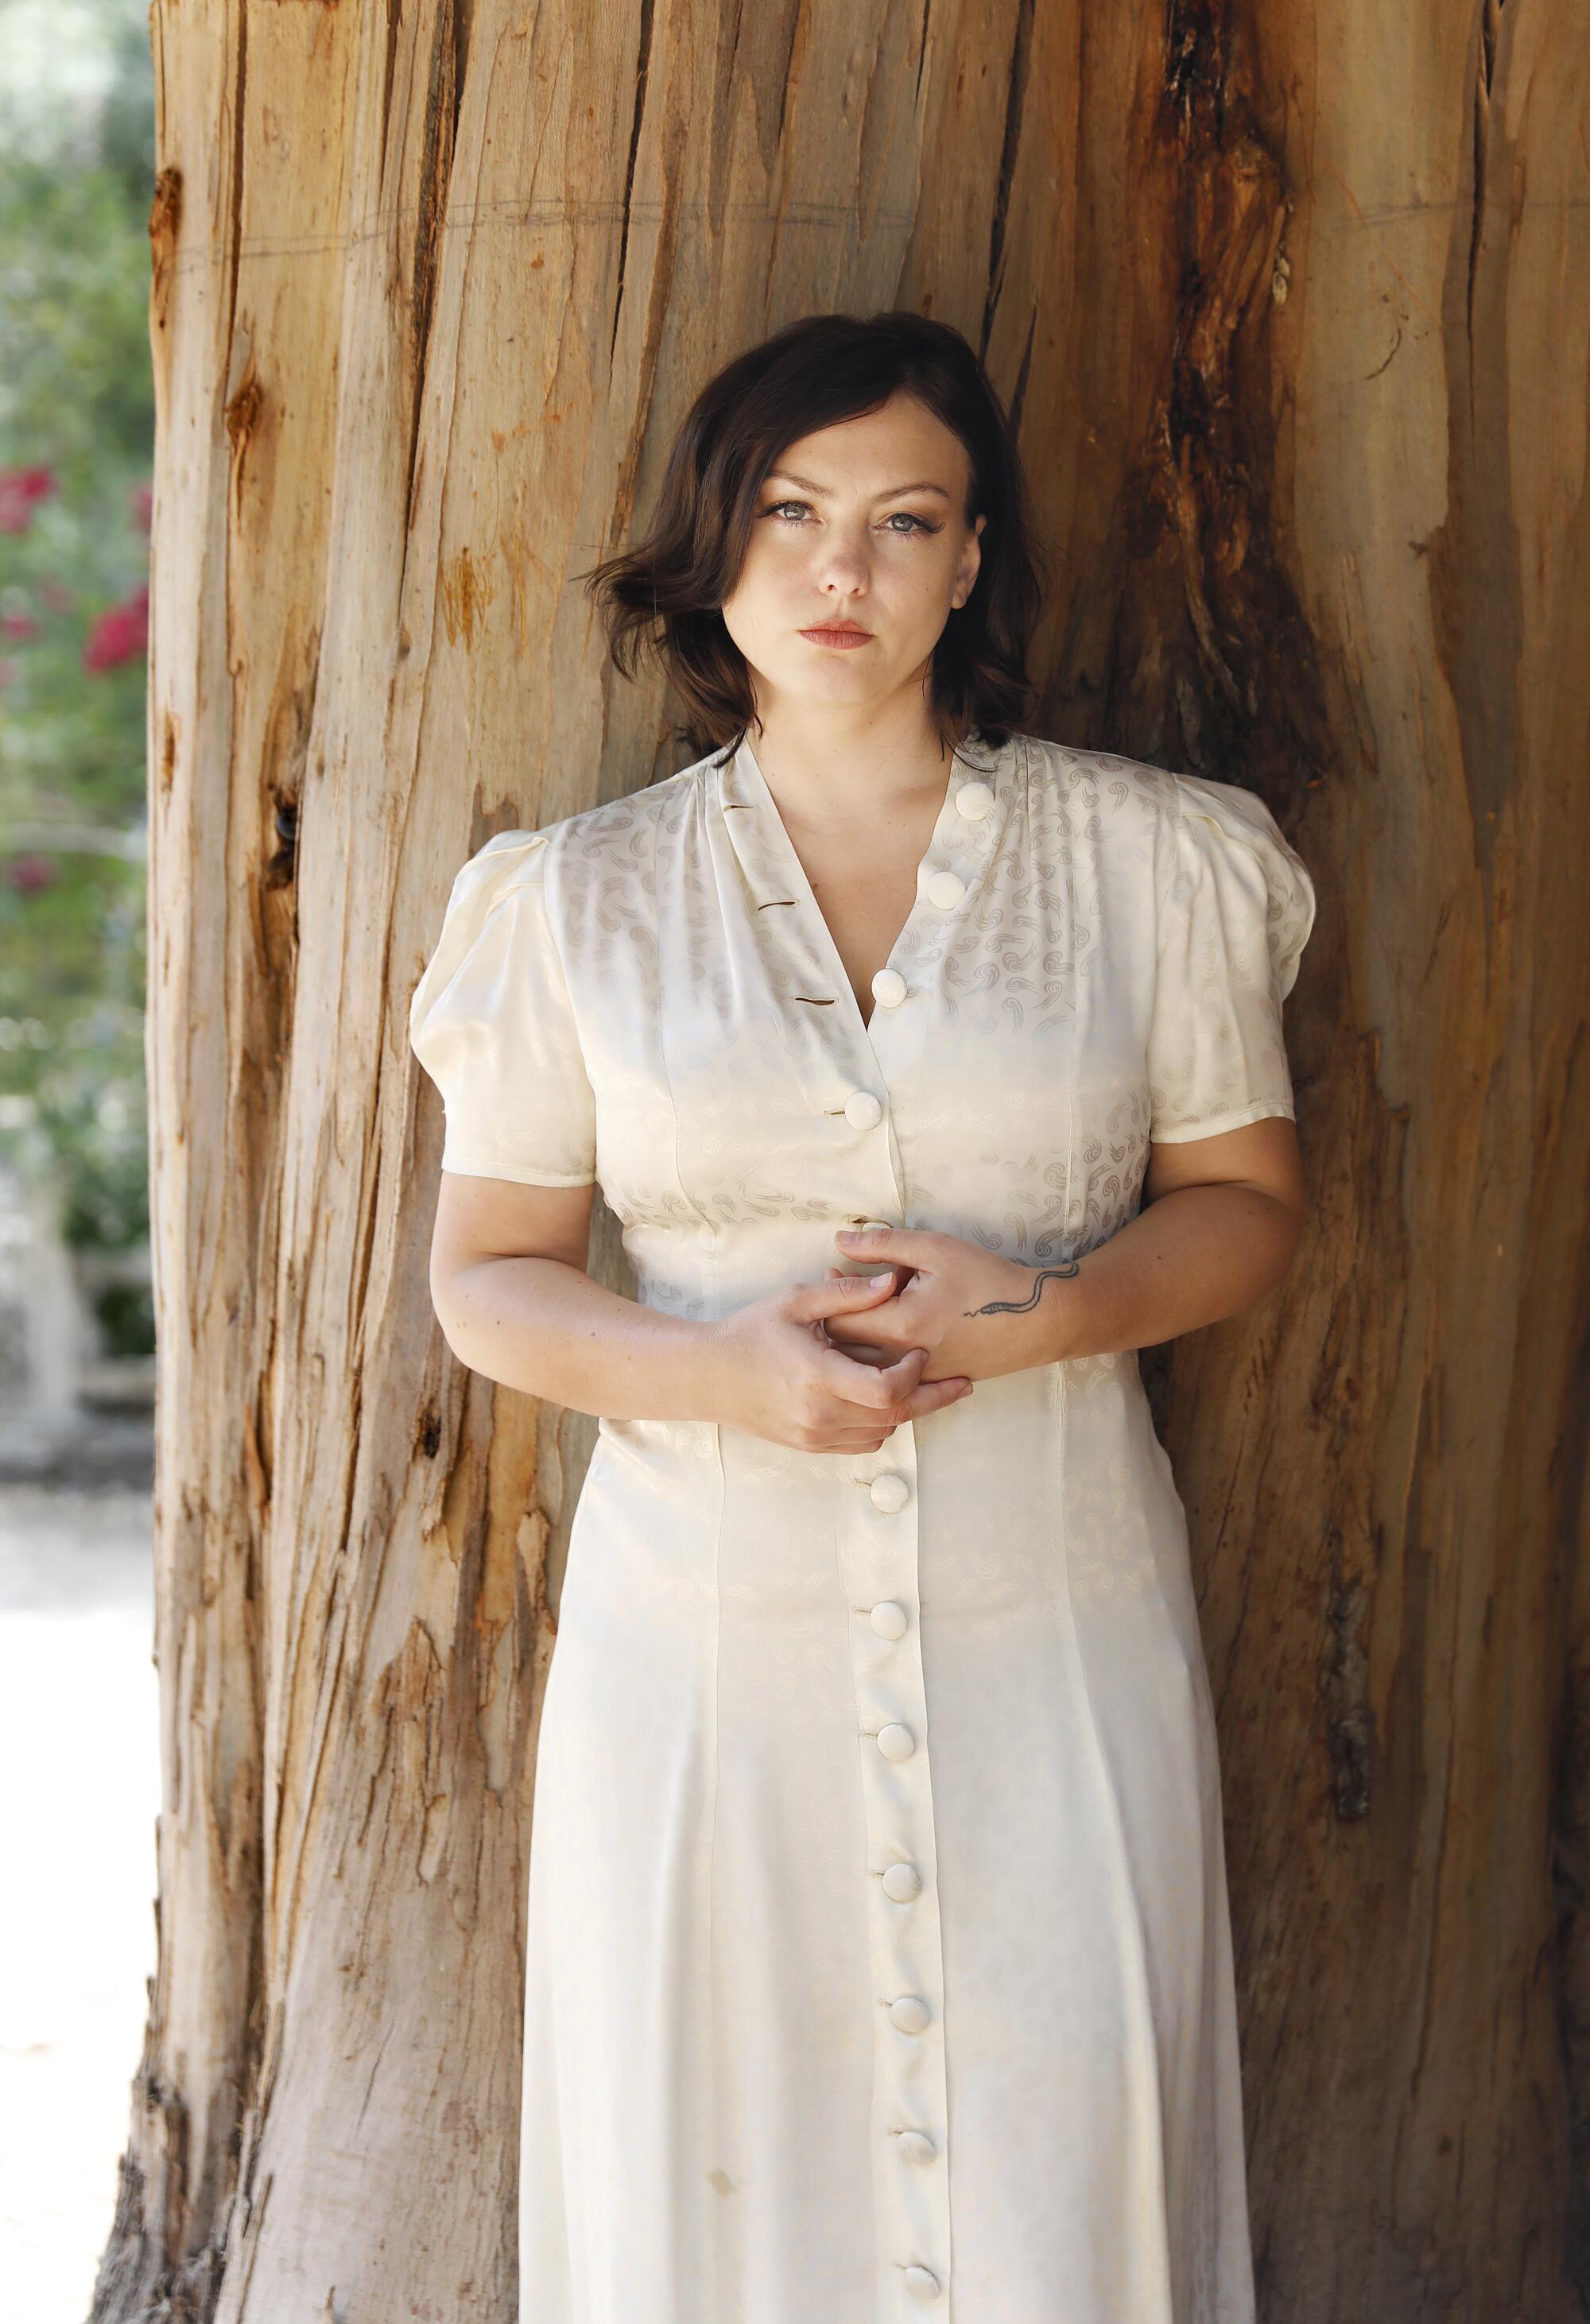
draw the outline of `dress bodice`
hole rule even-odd
[[[833,1260],[833,1229],[860,1215],[944,1230],[1033,1266],[1086,1251],[1115,1232],[1137,1210],[1150,1141],[1191,1139],[1293,1109],[1280,1011],[1315,913],[1310,879],[1262,800],[1243,788],[1015,734],[1000,750],[964,745],[919,874],[917,894],[864,1019],[749,742],[640,791],[534,831],[502,832],[464,865],[410,1015],[413,1047],[447,1097],[446,1169],[553,1185],[597,1180],[622,1228],[642,1300],[688,1316],[714,1315],[773,1287],[796,1249],[817,1277]]]

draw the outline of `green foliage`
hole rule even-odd
[[[153,405],[148,334],[148,213],[153,186],[153,97],[146,15],[123,0],[83,0],[59,17],[0,0],[0,31],[19,56],[32,39],[40,60],[25,114],[15,86],[0,86],[0,1140],[25,1167],[57,1178],[72,1240],[115,1249],[140,1240],[147,1226],[143,1031],[144,972],[145,656],[139,595],[148,581],[147,496],[153,452]],[[51,78],[49,48],[76,39],[82,53]],[[7,501],[5,476],[34,479]]]

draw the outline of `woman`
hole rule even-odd
[[[520,2209],[522,2303],[538,2324],[880,2324],[929,2309],[965,2324],[1243,2324],[1253,2309],[1215,1731],[1179,1499],[1142,1394],[1135,1351],[1243,1308],[1283,1277],[1303,1214],[1281,1007],[1313,918],[1311,883],[1264,806],[1251,793],[1017,732],[1040,588],[1017,453],[987,378],[958,333],[899,314],[807,318],[738,359],[704,390],[675,444],[652,539],[592,576],[620,669],[656,647],[705,754],[665,780],[535,831],[502,832],[463,867],[411,1011],[412,1045],[447,1101],[432,1296],[450,1347],[488,1377],[600,1417],[577,1514],[540,1738],[532,1849]],[[585,1274],[593,1181],[620,1220],[638,1304]]]

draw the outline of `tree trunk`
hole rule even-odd
[[[1192,1521],[1223,1740],[1262,2312],[1275,2324],[1576,2324],[1590,2289],[1590,1629],[1584,1603],[1586,1065],[1590,541],[1585,499],[1590,220],[1585,189],[1586,5],[1367,12],[1341,0],[1097,11],[1080,0],[836,5],[419,0],[411,7],[153,0],[160,109],[151,312],[159,411],[150,716],[153,1146],[160,1358],[157,1652],[164,1711],[158,1971],[96,2319],[511,2319],[523,1905],[534,1736],[569,1517],[592,1429],[461,1370],[432,1323],[425,1278],[440,1112],[406,1046],[406,1010],[454,870],[493,830],[563,816],[679,765],[659,690],[614,678],[575,575],[643,522],[677,420],[711,368],[798,313],[915,307],[966,330],[1013,409],[1060,581],[1040,647],[1044,732],[1251,785],[1272,802],[1317,878],[1322,909],[1288,1016],[1314,1223],[1287,1285],[1252,1313],[1160,1351],[1146,1366]],[[598,1219],[602,1272],[624,1285],[613,1222]]]

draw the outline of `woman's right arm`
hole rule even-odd
[[[789,1286],[712,1322],[698,1322],[652,1309],[597,1284],[587,1271],[593,1186],[555,1186],[442,1172],[430,1259],[431,1299],[448,1343],[462,1363],[504,1385],[589,1415],[614,1418],[716,1420],[802,1450],[875,1451],[894,1428],[971,1392],[971,1382],[952,1378],[918,1385],[928,1354],[914,1349],[887,1369],[858,1361],[826,1341],[823,1317],[863,1309],[891,1296],[894,1278],[843,1277]]]

